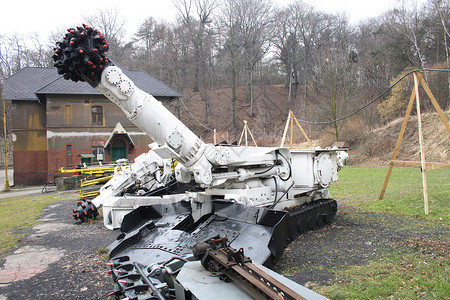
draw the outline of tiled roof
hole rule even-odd
[[[95,95],[100,93],[85,82],[74,82],[69,80],[65,80],[62,76],[57,74],[56,68],[24,68],[5,80],[3,95],[5,99],[14,100],[37,100],[36,95],[55,94],[72,94]],[[179,97],[182,95],[162,82],[143,71],[132,71],[122,68],[123,72],[141,89],[150,94],[157,97]]]
[[[62,76],[57,73],[56,68],[47,68],[27,67],[17,72],[5,80],[4,84],[3,93],[3,98],[10,100],[37,100],[35,93],[36,91],[44,86]]]

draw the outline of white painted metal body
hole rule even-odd
[[[171,161],[167,159],[163,159],[157,155],[154,151],[150,150],[149,152],[142,154],[136,158],[134,163],[130,165],[120,165],[115,168],[114,175],[100,190],[100,194],[91,202],[98,208],[103,207],[104,224],[107,229],[114,229],[120,227],[119,221],[120,216],[111,215],[112,208],[118,205],[116,197],[123,194],[130,186],[138,184],[141,191],[154,189],[165,186],[170,179],[172,172]],[[127,213],[136,207],[140,206],[130,202],[126,210]],[[124,212],[123,206],[120,210]]]
[[[337,182],[337,172],[341,165],[342,156],[337,148],[331,149],[312,148],[308,150],[291,150],[280,147],[253,147],[205,144],[155,98],[136,87],[132,81],[116,66],[109,66],[102,72],[102,80],[96,88],[124,111],[128,118],[155,141],[151,151],[128,169],[117,173],[112,180],[105,185],[95,203],[103,202],[105,224],[106,228],[117,228],[123,215],[141,205],[147,205],[156,197],[143,197],[139,200],[115,196],[122,194],[133,182],[159,182],[158,177],[161,169],[168,170],[167,163],[168,159],[175,159],[179,162],[175,170],[175,175],[178,182],[187,183],[194,179],[197,184],[204,189],[204,194],[211,199],[220,198],[247,205],[258,206],[270,206],[281,209],[294,204],[301,204],[323,198],[329,198],[327,187]],[[174,199],[185,199],[181,196]]]
[[[216,300],[235,299],[246,300],[255,299],[234,284],[221,280],[219,276],[211,276],[211,272],[207,271],[201,264],[199,260],[185,263],[177,277],[175,283],[176,299],[185,300],[186,290],[190,291],[194,299],[209,299],[213,298]],[[311,290],[306,288],[283,276],[259,264],[255,263],[257,267],[265,272],[270,276],[306,299],[311,300],[326,300],[327,298]],[[214,297],[211,296],[211,291],[214,291]]]

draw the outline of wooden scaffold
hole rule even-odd
[[[446,127],[449,134],[450,134],[450,126],[448,121],[426,82],[423,77],[422,71],[413,72],[414,80],[414,87],[409,102],[399,135],[389,167],[388,171],[379,199],[383,199],[394,165],[409,166],[420,166],[422,173],[423,192],[424,200],[424,211],[427,216],[429,213],[428,196],[426,176],[426,171],[432,169],[448,167],[449,163],[448,161],[441,163],[427,163],[425,160],[425,152],[423,146],[423,137],[421,116],[419,92],[419,85],[421,84],[432,103],[440,118]],[[414,102],[416,99],[416,106],[418,122],[419,143],[421,162],[407,161],[397,161],[398,152],[405,132],[406,127]]]
[[[298,121],[295,117],[293,112],[294,111],[290,110],[288,116],[283,135],[282,140],[280,144],[280,147],[284,147],[284,144],[289,127],[290,127],[290,149],[293,149],[293,137],[294,121],[295,121],[298,127],[307,141],[310,147],[313,147],[313,145],[308,137],[306,133]]]
[[[240,137],[238,145],[242,145],[241,144],[243,137],[245,137],[245,146],[248,146],[248,135],[249,133],[251,137],[256,148],[257,147],[258,147],[254,137],[250,129],[246,120],[244,120],[244,127]]]

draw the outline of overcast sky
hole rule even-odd
[[[2,1],[0,19],[0,35],[9,36],[18,33],[25,37],[36,33],[44,43],[51,33],[81,24],[84,16],[96,15],[101,9],[116,8],[120,11],[120,16],[126,23],[126,36],[132,36],[146,17],[153,16],[156,20],[174,21],[177,11],[171,0],[108,0],[66,1],[44,0],[18,0],[14,1]],[[334,13],[345,12],[352,24],[357,24],[360,20],[377,16],[395,6],[396,0],[304,0],[304,2],[311,4],[319,10]],[[286,6],[294,0],[272,0],[277,6]],[[426,0],[413,0],[421,4]]]

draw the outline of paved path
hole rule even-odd
[[[102,220],[77,225],[71,217],[71,208],[76,207],[75,200],[69,193],[65,193],[66,198],[48,206],[44,210],[39,223],[27,232],[27,236],[20,243],[19,248],[0,262],[0,300],[9,299],[106,299],[108,293],[112,291],[113,285],[112,280],[107,273],[109,269],[103,257],[104,253],[100,254],[108,245],[114,241],[119,232],[104,229]],[[30,188],[26,191],[37,191],[40,195],[40,189]]]
[[[31,186],[29,187],[17,187],[19,188],[14,187],[9,191],[0,191],[0,198],[13,197],[21,196],[26,195],[38,195],[42,194],[43,186]],[[49,191],[48,192],[57,190],[56,189],[56,187],[52,186],[47,189]]]
[[[8,180],[11,187],[10,191],[4,191],[4,186],[6,174],[5,173],[5,169],[0,169],[0,198],[11,197],[26,195],[30,195],[39,194],[43,192],[51,192],[56,191],[56,185],[51,185],[47,186],[43,191],[44,185],[36,186],[19,187],[15,187],[13,179],[14,169],[12,168],[8,168]]]

